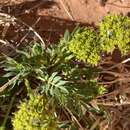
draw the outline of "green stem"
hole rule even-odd
[[[27,91],[30,97],[33,97],[34,95],[30,86],[30,84],[28,80],[29,79],[24,79],[25,81],[24,82],[27,89]]]
[[[10,112],[13,105],[13,104],[15,97],[14,95],[11,99],[11,101],[9,105],[9,107],[5,116],[4,120],[2,124],[3,130],[5,126]]]

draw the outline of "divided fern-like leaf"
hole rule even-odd
[[[41,92],[46,94],[46,95],[58,98],[60,98],[61,95],[65,95],[69,93],[66,87],[66,85],[67,81],[62,80],[62,79],[61,77],[57,75],[57,72],[53,72],[51,76],[47,75],[44,77],[39,77],[37,78],[43,81],[43,85],[39,87],[41,87]]]

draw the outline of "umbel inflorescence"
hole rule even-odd
[[[91,64],[97,64],[100,59],[100,43],[98,35],[94,29],[90,28],[82,28],[77,30],[69,43],[69,49],[77,58],[78,59]]]
[[[127,16],[117,15],[116,15],[108,14],[99,25],[98,34],[94,29],[90,28],[82,28],[76,31],[76,32],[69,43],[69,49],[76,57],[78,59],[91,64],[96,65],[98,64],[101,59],[101,54],[105,52],[108,53],[112,53],[116,47],[117,48],[121,51],[122,55],[126,55],[130,49],[130,20]]]
[[[123,55],[126,55],[130,49],[130,20],[127,16],[115,15],[109,15],[104,18],[104,19],[101,23],[99,27],[99,31],[100,31],[99,35],[101,40],[100,39],[102,50],[103,51],[105,51],[109,53],[110,52],[112,53],[115,48],[118,47]]]
[[[19,109],[17,112],[15,112],[13,121],[12,122],[15,130],[57,130],[57,126],[56,119],[53,112],[52,114],[49,110],[49,106],[48,108],[47,100],[42,96],[38,95],[36,96],[30,97],[30,99],[28,100],[26,100],[20,104]]]

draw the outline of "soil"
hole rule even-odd
[[[121,13],[125,15],[129,15],[130,11],[130,1],[128,0],[107,0],[107,1],[103,7],[98,1],[100,0],[0,0],[0,12],[11,14],[27,23],[28,25],[33,26],[38,33],[42,36],[45,41],[54,42],[56,42],[63,34],[66,29],[72,30],[76,25],[76,24],[80,24],[84,26],[89,25],[93,26],[98,25],[98,24],[103,18],[106,14],[110,12],[117,13]]]

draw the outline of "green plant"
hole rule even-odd
[[[28,101],[26,100],[20,104],[19,109],[16,113],[15,111],[14,117],[12,121],[14,128],[14,129],[19,130],[57,130],[58,126],[57,125],[57,120],[55,116],[54,117],[54,113],[50,113],[53,111],[49,110],[49,104],[48,104],[46,99],[42,96],[38,95],[34,96],[31,96],[29,100]]]
[[[10,82],[8,91],[13,91],[17,93],[16,88],[21,88],[25,82],[26,87],[25,79],[27,80],[31,87],[26,89],[28,89],[27,94],[29,94],[33,89],[46,97],[49,103],[50,99],[53,103],[51,105],[62,112],[67,111],[68,114],[63,113],[66,117],[65,121],[69,122],[70,126],[76,123],[76,119],[84,117],[85,111],[87,111],[86,106],[93,98],[102,93],[98,90],[101,86],[97,84],[97,80],[95,78],[98,74],[98,70],[91,66],[87,66],[81,62],[74,61],[74,57],[70,51],[66,51],[68,47],[68,41],[66,39],[62,39],[58,45],[52,45],[44,48],[41,44],[35,43],[31,46],[27,46],[24,50],[16,50],[17,56],[15,57],[3,56],[5,59],[1,63],[3,68],[5,72],[4,77],[7,77],[7,79],[11,79],[12,82]],[[18,120],[17,116],[23,118],[27,119],[21,116],[23,111],[29,102],[28,100],[27,103],[25,102],[21,106],[19,112],[16,112],[13,124],[15,128],[21,127],[21,130],[25,127],[27,127],[27,122],[24,124],[24,120]],[[56,115],[59,117],[61,124],[64,124],[64,128],[68,126],[69,123],[62,123],[60,112]],[[30,117],[30,119],[35,118],[30,114],[28,118]],[[72,117],[72,119],[68,118],[67,114]],[[89,121],[84,121],[87,126]],[[34,111],[35,113],[35,109],[33,110],[31,109],[30,113]],[[28,126],[34,125],[30,123]],[[19,122],[21,124],[19,127]],[[27,113],[27,110],[24,111]],[[22,125],[26,124],[26,126]],[[79,66],[82,65],[82,67]],[[25,91],[25,89],[22,90]]]
[[[126,55],[130,49],[130,44],[129,46],[130,40],[130,19],[126,16],[118,15],[114,15],[110,14],[108,15],[104,18],[102,22],[99,26],[99,30],[100,34],[99,34],[101,39],[101,43],[102,51],[105,51],[109,53],[109,52],[112,53],[114,49],[118,47],[123,55]]]
[[[68,44],[70,52],[72,52],[77,58],[78,59],[82,61],[87,62],[91,64],[97,65],[97,64],[100,60],[100,42],[97,34],[94,29],[90,28],[81,28],[77,30],[72,38]]]
[[[7,128],[7,121],[10,121],[10,117],[13,110],[15,116],[12,118],[12,122],[14,129],[19,130],[54,130],[61,129],[78,130],[79,128],[84,129],[93,129],[98,130],[99,127],[96,121],[98,117],[105,119],[104,113],[104,109],[99,107],[96,103],[97,99],[95,99],[98,95],[99,101],[101,95],[107,92],[107,91],[104,85],[105,81],[101,82],[103,77],[102,73],[105,73],[102,66],[100,66],[99,61],[102,62],[102,53],[112,53],[115,48],[119,48],[123,56],[127,54],[130,48],[129,44],[130,28],[130,21],[128,17],[119,15],[112,15],[110,14],[104,18],[104,21],[100,24],[98,32],[91,28],[76,28],[71,34],[67,31],[65,32],[64,37],[60,40],[58,44],[51,44],[46,46],[41,43],[35,42],[27,46],[23,49],[15,49],[16,55],[8,56],[4,54],[0,54],[0,67],[3,71],[0,75],[0,109],[3,116],[0,122],[2,130]],[[12,106],[12,101],[9,100],[14,96],[20,98],[16,98]],[[116,74],[116,72],[112,73],[107,71],[105,72],[111,75]],[[17,107],[19,100],[23,100],[17,109]],[[110,85],[109,89],[114,84],[110,80]],[[118,81],[115,78],[114,86]],[[103,95],[103,99],[100,100],[106,99],[105,95]]]
[[[57,75],[57,72],[53,72],[51,76],[47,75],[43,76],[40,77],[39,75],[38,79],[42,81],[42,84],[40,86],[41,93],[46,94],[48,96],[52,97],[56,99],[61,103],[63,103],[63,98],[67,98],[65,97],[67,96],[69,92],[68,92],[66,84],[67,84],[67,81],[63,80],[62,77]]]
[[[7,128],[4,126],[0,126],[0,130],[5,130]]]
[[[63,37],[58,44],[53,44],[45,46],[40,43],[35,42],[32,44],[27,46],[23,49],[16,50],[16,55],[11,57],[6,55],[2,54],[2,59],[0,65],[4,71],[3,77],[0,78],[1,83],[2,81],[2,86],[0,90],[5,97],[8,94],[8,99],[14,94],[18,95],[21,99],[25,99],[19,107],[19,110],[14,113],[13,123],[14,129],[19,130],[51,130],[61,128],[65,129],[67,128],[71,130],[75,129],[82,128],[82,124],[79,122],[84,122],[84,128],[91,128],[92,123],[96,121],[94,116],[100,114],[100,109],[92,106],[91,103],[92,100],[99,95],[103,94],[107,91],[104,86],[98,84],[99,72],[102,70],[98,68],[98,62],[101,61],[101,42],[98,34],[94,29],[90,28],[77,28],[70,34],[67,30]],[[16,106],[19,100],[15,102],[13,110],[17,110]],[[35,91],[38,95],[32,95]],[[86,113],[90,115],[86,118]],[[29,95],[30,97],[27,101],[28,96]],[[7,100],[7,101],[9,104],[9,100]]]

